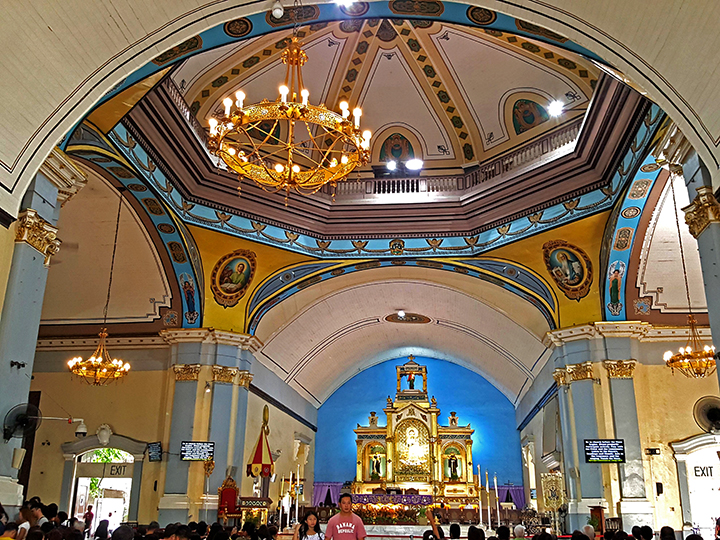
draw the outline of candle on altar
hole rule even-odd
[[[500,516],[499,509],[500,509],[498,492],[497,481],[497,476],[495,472],[494,477],[494,483],[496,502],[496,511],[498,519],[498,525],[500,522]]]
[[[477,464],[478,474],[478,508],[479,524],[482,528],[483,515],[482,517],[482,499],[481,490],[482,486],[481,475],[481,466]]]
[[[296,523],[299,523],[299,497],[300,475],[300,466],[298,463],[297,470],[296,484],[295,497],[295,517]]]
[[[283,505],[283,497],[284,479],[284,475],[283,473],[281,482],[279,488],[278,500],[279,514],[279,525],[280,531],[282,531],[282,527]]]
[[[491,512],[490,497],[489,474],[487,469],[486,471],[486,486],[488,505],[488,529],[492,529],[492,521]]]

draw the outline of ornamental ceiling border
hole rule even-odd
[[[648,155],[630,184],[622,201],[619,201],[616,211],[614,227],[607,229],[613,235],[607,239],[610,250],[603,262],[599,282],[603,300],[603,310],[607,321],[618,321],[627,319],[628,308],[626,295],[628,274],[633,247],[636,241],[639,224],[650,194],[663,169],[657,165],[654,155]],[[649,313],[651,305],[642,298],[635,298],[634,303],[635,315]]]
[[[557,297],[547,282],[532,270],[519,264],[501,259],[447,259],[433,260],[413,258],[369,261],[348,263],[344,261],[320,261],[308,263],[301,263],[281,269],[267,277],[255,290],[247,304],[245,318],[248,322],[246,331],[253,336],[262,318],[274,307],[291,296],[313,285],[353,272],[397,266],[412,266],[454,272],[491,283],[515,294],[532,305],[542,313],[551,329],[557,328],[559,314]]]
[[[205,204],[190,201],[173,186],[162,162],[154,160],[144,145],[138,143],[139,136],[121,122],[108,135],[122,156],[134,166],[136,172],[167,206],[184,222],[249,240],[320,258],[414,257],[431,257],[476,255],[559,226],[567,224],[611,208],[647,153],[647,148],[664,115],[663,111],[655,104],[651,104],[632,139],[626,153],[606,186],[583,194],[574,199],[549,206],[532,214],[511,220],[497,227],[470,235],[416,237],[409,234],[399,238],[368,236],[353,238],[330,239],[295,231],[289,227],[259,221]]]
[[[163,241],[162,247],[156,245],[156,249],[163,249],[167,252],[181,295],[182,314],[169,309],[163,317],[163,326],[170,327],[196,328],[201,326],[203,306],[204,283],[198,251],[184,224],[176,220],[175,216],[154,195],[141,180],[142,176],[122,156],[118,155],[114,148],[104,136],[87,124],[82,124],[73,133],[68,142],[67,153],[75,158],[83,159],[102,171],[127,189],[127,197],[133,197],[138,203],[136,211],[141,207],[157,230],[160,237]]]

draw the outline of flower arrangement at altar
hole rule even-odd
[[[413,525],[418,524],[418,520],[419,514],[418,509],[398,504],[391,505],[389,504],[377,505],[375,504],[353,505],[353,511],[362,518],[365,524],[388,524]]]

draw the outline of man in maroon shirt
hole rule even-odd
[[[85,524],[85,529],[84,531],[86,536],[90,536],[91,527],[94,516],[92,510],[93,506],[88,504],[86,513],[83,516],[83,520]]]
[[[362,540],[366,537],[366,533],[362,519],[352,512],[352,498],[350,494],[345,493],[340,496],[339,504],[340,512],[329,519],[326,531],[325,540]]]

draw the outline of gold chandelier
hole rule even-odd
[[[248,178],[269,192],[286,191],[286,199],[291,190],[301,194],[313,194],[327,184],[334,187],[358,167],[369,163],[371,131],[359,129],[362,110],[358,107],[351,112],[347,101],[339,103],[340,113],[329,110],[323,105],[316,106],[309,103],[309,92],[303,85],[302,68],[308,57],[294,34],[282,54],[282,62],[288,66],[284,83],[279,87],[280,97],[271,103],[266,99],[254,105],[244,106],[245,94],[239,89],[235,94],[235,101],[230,96],[224,99],[224,114],[210,119],[209,150],[220,158],[242,178]]]
[[[715,346],[702,345],[695,319],[692,315],[688,315],[689,333],[689,338],[685,347],[680,347],[679,352],[674,354],[670,351],[665,351],[664,358],[666,364],[673,371],[677,369],[686,376],[690,378],[703,378],[714,373],[716,369],[715,352]]]
[[[675,214],[676,225],[681,257],[689,313],[688,317],[689,333],[688,340],[685,347],[680,347],[678,353],[673,354],[670,350],[666,351],[663,358],[666,364],[673,373],[676,369],[689,378],[703,378],[713,374],[716,370],[715,349],[714,345],[703,345],[697,327],[697,322],[693,316],[689,288],[689,284],[679,222],[677,215],[677,205],[674,186],[675,173],[671,171],[670,183],[673,200],[673,210]]]
[[[104,317],[102,330],[99,334],[100,340],[97,348],[91,357],[86,360],[78,356],[68,361],[68,368],[72,374],[81,378],[89,384],[97,386],[104,386],[125,376],[130,371],[130,364],[118,359],[112,359],[106,347],[106,339],[108,335],[106,327],[116,252],[119,226],[123,197],[121,188],[116,222],[115,233],[106,301],[104,308]]]

